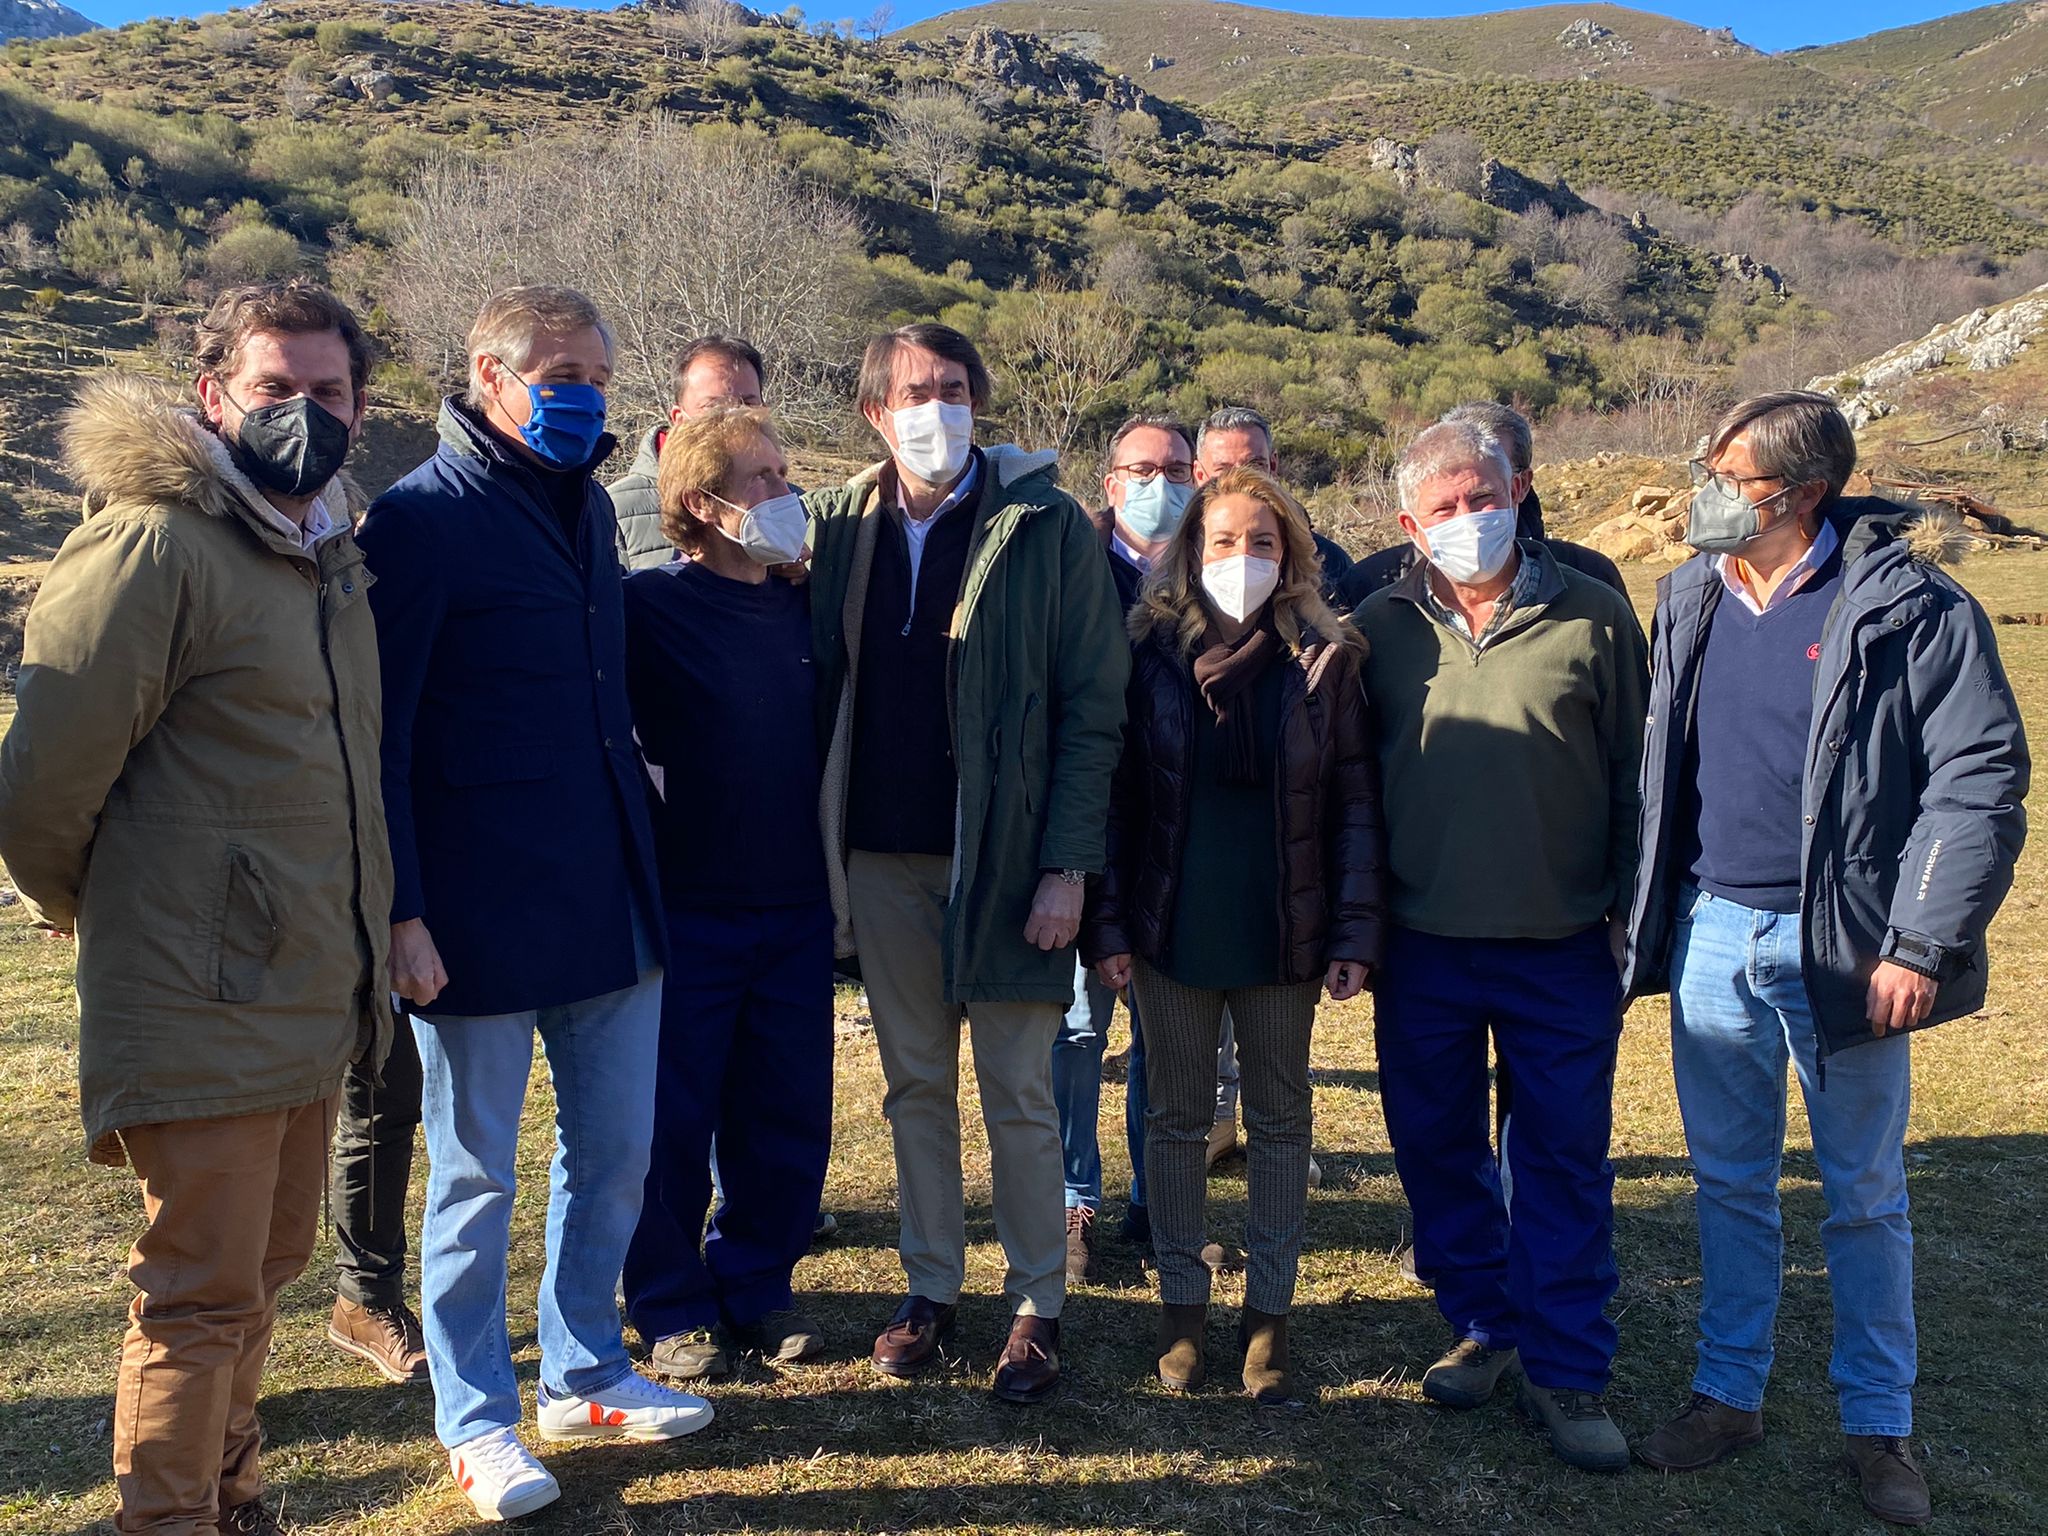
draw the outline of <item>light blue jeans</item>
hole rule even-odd
[[[542,1381],[551,1393],[584,1395],[610,1387],[631,1372],[614,1291],[640,1212],[651,1141],[662,972],[643,961],[641,980],[633,987],[570,1005],[489,1017],[414,1016],[423,1070],[423,1116],[430,1168],[420,1253],[421,1315],[434,1392],[437,1437],[450,1449],[522,1418],[507,1328],[507,1274],[517,1146],[536,1033],[543,1044],[556,1099],[556,1135],[546,1227],[546,1264],[537,1299]]]
[[[1672,965],[1674,1073],[1695,1178],[1703,1278],[1694,1390],[1738,1409],[1760,1410],[1771,1366],[1783,1255],[1778,1187],[1786,1124],[1788,1055],[1800,1081],[1828,1212],[1820,1227],[1834,1303],[1834,1345],[1830,1368],[1845,1434],[1909,1436],[1917,1358],[1912,1293],[1912,1243],[1903,1153],[1910,1092],[1908,1036],[1869,1041],[1828,1056],[1822,1087],[1814,1019],[1803,983],[1799,918],[1747,908],[1688,886],[1681,892]]]

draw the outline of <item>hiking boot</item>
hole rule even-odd
[[[806,1315],[794,1309],[782,1309],[769,1313],[755,1323],[733,1326],[728,1331],[730,1338],[743,1349],[755,1352],[766,1364],[793,1364],[811,1360],[823,1353],[826,1343],[821,1327]]]
[[[1439,1404],[1456,1409],[1476,1409],[1489,1400],[1504,1377],[1519,1371],[1519,1355],[1516,1349],[1493,1349],[1469,1337],[1460,1339],[1424,1373],[1421,1388],[1424,1396]]]
[[[1095,1280],[1097,1272],[1095,1245],[1095,1208],[1085,1205],[1074,1205],[1066,1207],[1065,1250],[1065,1272],[1068,1285],[1079,1284]]]
[[[1685,1409],[1642,1442],[1636,1453],[1650,1467],[1666,1473],[1703,1470],[1742,1449],[1762,1443],[1764,1435],[1762,1412],[1737,1409],[1696,1391]]]
[[[1205,1304],[1166,1304],[1162,1306],[1159,1326],[1157,1372],[1162,1384],[1172,1391],[1189,1392],[1198,1390],[1207,1378],[1205,1353],[1207,1308]]]
[[[1244,1352],[1242,1379],[1245,1389],[1258,1403],[1279,1404],[1290,1401],[1293,1395],[1288,1346],[1288,1318],[1286,1314],[1267,1314],[1247,1307],[1242,1314],[1238,1332],[1240,1345]]]
[[[1581,1470],[1604,1473],[1625,1472],[1631,1458],[1627,1441],[1606,1412],[1602,1394],[1570,1389],[1546,1389],[1522,1379],[1518,1392],[1518,1407],[1546,1432],[1555,1455],[1568,1465]]]
[[[285,1529],[260,1499],[247,1501],[222,1514],[217,1524],[221,1536],[284,1536]]]
[[[389,1308],[366,1306],[337,1296],[328,1327],[328,1338],[337,1348],[368,1363],[388,1381],[401,1384],[427,1380],[429,1370],[419,1320],[403,1303]]]
[[[657,1375],[676,1380],[722,1379],[731,1373],[731,1362],[726,1350],[710,1330],[698,1329],[665,1336],[652,1345],[647,1363],[648,1369]]]
[[[1206,1169],[1212,1172],[1221,1161],[1237,1151],[1239,1146],[1235,1119],[1220,1119],[1213,1122],[1208,1138],[1206,1156]]]
[[[1925,1478],[1906,1439],[1892,1436],[1845,1435],[1844,1469],[1857,1481],[1865,1509],[1880,1520],[1896,1525],[1921,1526],[1931,1521],[1931,1499]]]

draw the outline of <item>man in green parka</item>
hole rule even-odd
[[[1005,1289],[1015,1316],[992,1382],[997,1397],[1031,1403],[1055,1389],[1065,1280],[1064,1173],[1050,1078],[1050,1048],[1072,993],[1084,881],[1101,870],[1109,783],[1121,746],[1128,649],[1113,583],[1086,515],[1055,483],[1053,455],[973,447],[973,420],[991,394],[988,370],[968,338],[941,324],[916,324],[876,338],[862,363],[857,402],[891,455],[841,488],[811,494],[812,605],[821,735],[829,744],[822,809],[842,957],[858,954],[882,1057],[899,1178],[900,1250],[910,1292],[873,1349],[877,1368],[904,1377],[932,1363],[952,1325],[966,1266],[958,1091],[959,1024],[967,1018],[991,1151],[996,1229],[1009,1263]]]

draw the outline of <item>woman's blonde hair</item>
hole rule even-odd
[[[1321,562],[1306,513],[1273,476],[1252,465],[1228,468],[1198,488],[1182,520],[1147,579],[1127,624],[1132,638],[1140,642],[1156,634],[1170,637],[1180,655],[1193,655],[1212,622],[1200,580],[1207,508],[1223,497],[1242,494],[1260,502],[1274,514],[1283,538],[1281,579],[1269,602],[1275,629],[1293,653],[1302,651],[1306,637],[1363,648],[1365,638],[1327,604],[1321,594]]]
[[[709,524],[690,511],[683,498],[692,491],[725,497],[739,454],[761,440],[780,448],[780,440],[771,411],[763,407],[719,405],[700,416],[671,426],[662,442],[656,486],[662,534],[686,554],[698,557],[714,533]]]

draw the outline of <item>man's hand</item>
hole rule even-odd
[[[449,979],[435,945],[423,921],[412,919],[391,925],[389,965],[392,992],[416,1007],[425,1008],[445,989]]]
[[[1126,953],[1109,956],[1098,962],[1095,969],[1098,980],[1113,992],[1121,994],[1130,984],[1132,972],[1132,956]]]
[[[1362,963],[1350,961],[1335,961],[1329,965],[1326,975],[1326,987],[1331,1000],[1337,1002],[1349,1001],[1362,991],[1369,974],[1370,967]]]
[[[1868,988],[1866,1012],[1874,1036],[1881,1038],[1907,1029],[1925,1020],[1931,1012],[1938,988],[1937,981],[1890,961],[1880,961],[1873,971]]]
[[[1057,872],[1043,875],[1036,891],[1024,934],[1025,939],[1042,951],[1051,951],[1071,945],[1077,936],[1083,908],[1084,888],[1082,884],[1067,884]]]

